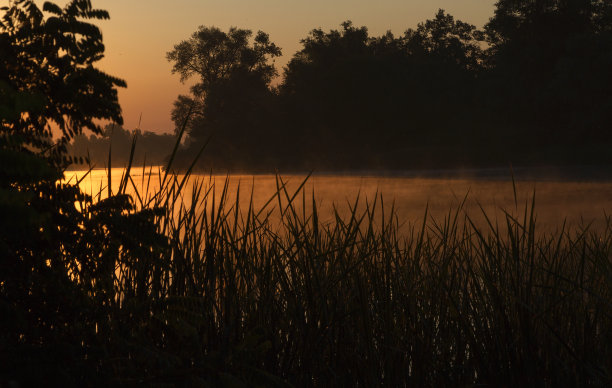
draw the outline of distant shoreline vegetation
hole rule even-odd
[[[85,164],[95,168],[108,168],[110,150],[111,167],[125,167],[129,161],[132,142],[135,138],[136,144],[133,157],[133,162],[135,166],[165,165],[175,143],[175,136],[171,134],[158,134],[153,132],[136,130],[130,131],[120,126],[111,124],[106,126],[100,136],[93,134],[87,135],[82,133],[74,137],[73,141],[68,146],[68,154],[77,155],[90,160],[88,164],[86,159],[84,164],[72,164],[68,169],[73,170],[83,169]]]
[[[612,136],[612,54],[612,6],[604,2],[532,2],[499,0],[494,15],[482,30],[439,10],[432,18],[398,36],[389,33],[371,37],[366,26],[358,27],[346,20],[338,30],[313,29],[301,42],[302,46],[283,70],[278,85],[271,83],[280,74],[273,61],[282,54],[266,33],[234,28],[227,31],[203,26],[167,53],[167,58],[182,81],[196,81],[188,95],[178,96],[171,114],[178,132],[185,128],[186,145],[179,150],[175,166],[187,168],[205,143],[210,142],[195,168],[202,170],[266,172],[306,170],[389,170],[520,165],[611,165]],[[153,149],[144,152],[156,156],[166,138],[155,139]],[[99,145],[90,138],[92,149]],[[99,163],[106,156],[94,157]]]
[[[351,149],[343,149],[337,154],[321,154],[303,159],[287,155],[283,157],[272,150],[259,161],[248,151],[233,154],[225,160],[215,148],[217,142],[211,141],[206,148],[192,171],[202,173],[268,174],[277,172],[286,173],[355,174],[394,175],[455,176],[468,174],[476,176],[489,175],[494,171],[502,171],[505,179],[511,170],[526,172],[526,176],[541,178],[557,177],[563,179],[612,179],[608,169],[612,164],[611,142],[544,145],[518,145],[491,147],[476,143],[473,148],[462,146],[438,148],[432,147],[406,147],[403,153],[396,150],[372,152],[362,155]],[[119,126],[108,125],[102,135],[84,134],[77,135],[67,146],[68,154],[83,157],[83,163],[72,163],[67,170],[79,170],[91,168],[108,169],[109,151],[112,168],[125,167],[128,163],[132,141],[135,140],[134,166],[150,165],[165,166],[176,142],[176,135],[164,133],[160,134],[148,131],[127,130]],[[195,158],[195,147],[199,144],[188,137],[187,142],[180,145],[175,156],[174,167],[177,171],[185,171]],[[264,145],[252,148],[255,153],[260,152]],[[522,139],[513,139],[517,143]]]

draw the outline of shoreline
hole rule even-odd
[[[491,167],[447,168],[423,169],[395,170],[364,169],[344,170],[302,170],[270,171],[238,169],[234,170],[226,169],[222,171],[206,170],[193,170],[192,175],[241,175],[264,176],[276,175],[285,176],[304,176],[310,174],[314,177],[346,176],[351,177],[374,177],[424,179],[447,179],[451,180],[462,179],[499,181],[504,180],[531,181],[550,181],[585,182],[612,181],[612,165],[587,165],[557,166],[552,165],[548,166]],[[152,175],[157,175],[159,170],[164,171],[163,166],[147,166],[147,170],[152,167]],[[71,166],[65,172],[75,172],[88,171],[88,168],[75,168]],[[138,174],[142,167],[132,166],[132,171]],[[93,171],[108,170],[104,167],[91,169]],[[176,174],[183,174],[182,170],[176,169]],[[111,168],[124,168],[123,165]]]

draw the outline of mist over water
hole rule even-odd
[[[581,181],[546,177],[515,179],[514,186],[510,173],[481,177],[445,177],[326,175],[292,175],[193,175],[181,198],[187,206],[190,202],[191,189],[195,181],[201,181],[205,190],[209,190],[209,204],[212,200],[213,191],[218,202],[227,180],[227,202],[231,207],[238,196],[243,212],[247,209],[252,196],[254,208],[260,209],[267,204],[266,210],[275,212],[279,205],[275,194],[281,186],[282,207],[286,207],[288,198],[293,198],[294,207],[301,212],[306,204],[305,216],[310,216],[314,197],[320,221],[324,223],[333,221],[336,210],[341,217],[348,217],[352,208],[357,203],[358,213],[374,207],[380,220],[382,203],[387,219],[393,209],[402,230],[407,231],[411,226],[420,226],[427,210],[428,221],[442,222],[445,217],[452,216],[458,211],[460,222],[466,214],[477,226],[486,227],[487,223],[483,210],[491,222],[505,225],[505,212],[522,220],[535,197],[535,212],[538,230],[551,232],[559,230],[565,222],[567,228],[578,228],[586,226],[596,229],[604,226],[606,215],[612,214],[612,180]],[[128,186],[127,192],[133,194],[135,186],[142,198],[146,192],[152,193],[157,190],[164,174],[161,170],[154,168],[143,173],[141,169],[131,170],[132,182]],[[85,193],[107,195],[107,170],[94,170],[79,184]],[[124,169],[114,167],[111,171],[111,182],[113,192],[117,191]],[[85,171],[72,171],[65,174],[67,179],[84,176]],[[295,195],[303,182],[303,188]]]

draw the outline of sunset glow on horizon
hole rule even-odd
[[[173,103],[179,94],[188,92],[188,85],[180,84],[179,75],[171,75],[171,64],[166,61],[166,54],[174,45],[187,38],[200,26],[215,26],[225,30],[232,26],[268,33],[272,42],[276,43],[283,51],[283,56],[276,61],[276,68],[281,76],[286,64],[301,47],[300,42],[312,29],[319,28],[325,30],[338,29],[343,21],[351,20],[355,26],[367,26],[371,36],[380,36],[389,30],[400,36],[407,28],[415,28],[417,24],[433,17],[438,9],[443,8],[457,19],[482,27],[493,14],[495,0],[410,0],[354,1],[344,0],[328,1],[316,0],[308,2],[269,0],[255,2],[244,0],[179,0],[172,3],[158,0],[142,1],[109,0],[99,1],[93,0],[93,7],[108,10],[111,20],[94,22],[103,32],[106,49],[104,59],[98,63],[98,67],[110,74],[126,80],[128,88],[119,90],[119,99],[122,109],[126,129],[136,128],[141,120],[141,130],[157,132],[172,132],[174,128],[170,115]],[[68,1],[62,0],[54,2],[63,7]]]

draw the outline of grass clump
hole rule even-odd
[[[332,222],[321,221],[315,199],[305,193],[302,186],[290,193],[281,177],[277,177],[277,191],[263,208],[254,208],[252,199],[243,207],[240,190],[230,199],[227,180],[216,190],[216,181],[158,171],[156,190],[149,191],[151,175],[139,185],[131,178],[129,165],[117,193],[93,206],[121,199],[128,187],[134,192],[133,212],[154,216],[155,231],[139,230],[146,235],[164,236],[156,249],[136,253],[137,260],[126,261],[120,252],[139,248],[123,245],[114,254],[111,299],[118,307],[109,317],[110,338],[123,338],[109,366],[115,381],[198,385],[395,386],[608,386],[612,381],[612,302],[612,223],[609,217],[603,230],[561,228],[555,233],[538,233],[534,203],[526,207],[520,220],[507,212],[502,226],[489,221],[487,228],[476,226],[460,207],[439,221],[428,219],[403,235],[393,210],[385,212],[381,195],[372,202],[354,203],[347,215],[337,211]]]

